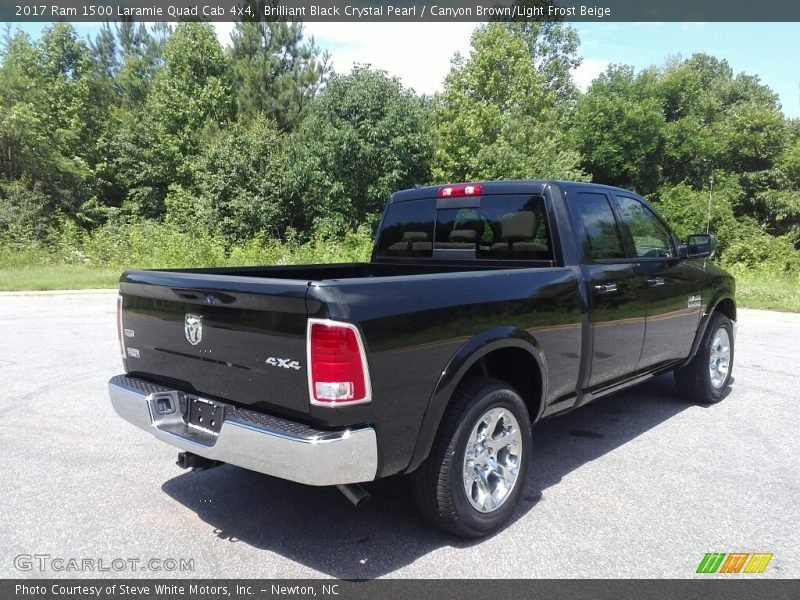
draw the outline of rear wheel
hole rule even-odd
[[[438,527],[464,537],[479,538],[496,531],[512,513],[517,504],[524,485],[531,452],[530,418],[525,404],[517,392],[506,383],[488,378],[472,378],[464,382],[458,389],[444,418],[429,456],[411,478],[414,497],[423,515]]]
[[[697,353],[690,363],[675,371],[676,382],[679,390],[684,396],[696,402],[708,404],[718,402],[724,398],[728,389],[732,372],[734,356],[734,340],[732,323],[726,315],[718,312],[713,314]]]

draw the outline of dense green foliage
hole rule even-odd
[[[430,154],[432,150],[431,137],[422,103],[411,91],[403,89],[399,81],[365,67],[356,67],[351,74],[333,76],[317,99],[315,109],[304,123],[300,132],[312,180],[307,201],[307,213],[318,227],[327,228],[363,223],[381,211],[387,197],[394,191],[429,181]]]
[[[652,68],[636,74],[629,66],[610,66],[577,102],[572,136],[594,180],[630,188],[650,198],[681,236],[708,228],[718,236],[720,253],[727,263],[753,267],[771,264],[778,271],[800,270],[800,182],[797,171],[797,123],[784,119],[775,94],[751,75],[734,75],[727,62],[705,55],[695,55],[684,61],[673,60],[661,69]],[[709,196],[712,201],[710,222],[708,218]]]
[[[544,55],[533,61],[531,50],[540,51],[543,24],[531,23],[527,25],[494,23],[477,29],[472,38],[473,51],[469,59],[456,55],[452,70],[445,81],[445,90],[433,105],[433,123],[438,136],[433,168],[435,178],[440,181],[463,181],[487,179],[530,178],[586,179],[578,165],[580,156],[564,139],[575,93],[569,74],[576,48],[572,45],[548,45]]]
[[[736,270],[770,278],[783,273],[795,282],[800,268],[800,122],[783,117],[776,95],[753,75],[734,74],[725,60],[700,54],[638,72],[626,65],[610,66],[583,94],[574,87],[570,71],[580,64],[577,32],[563,23],[488,23],[474,31],[470,56],[455,56],[441,94],[422,98],[386,73],[361,65],[346,74],[332,74],[327,58],[297,23],[236,23],[229,48],[221,46],[211,25],[197,22],[149,27],[131,23],[104,26],[92,40],[82,40],[68,23],[53,24],[35,41],[21,31],[8,31],[0,47],[0,272],[40,264],[69,264],[89,268],[339,260],[368,257],[370,232],[389,193],[418,184],[502,178],[554,178],[591,180],[630,188],[652,200],[681,237],[708,228],[718,236],[720,260]]]

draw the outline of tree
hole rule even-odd
[[[52,148],[49,142],[49,132],[44,115],[46,103],[45,90],[37,82],[40,53],[27,34],[19,30],[14,34],[8,36],[4,45],[2,67],[0,71],[0,135],[0,172],[5,180],[17,179],[27,174],[34,178],[43,178],[57,158],[51,153]]]
[[[32,183],[26,179],[7,182],[0,181],[0,242],[16,248],[46,240],[50,231],[55,224],[54,215],[49,198],[41,191],[41,186]]]
[[[92,195],[93,167],[96,161],[95,143],[105,125],[109,107],[109,100],[97,78],[93,60],[86,43],[79,39],[73,27],[64,23],[58,23],[44,30],[38,43],[33,44],[24,33],[18,32],[8,39],[4,52],[0,78],[4,84],[0,88],[0,139],[4,143],[0,166],[6,180],[25,179],[49,198],[50,212],[61,211],[69,215],[77,215],[82,204]]]
[[[574,137],[584,157],[583,165],[597,181],[634,188],[644,194],[654,193],[665,184],[675,185],[685,183],[697,190],[707,189],[713,172],[736,173],[742,198],[733,204],[739,214],[757,190],[781,185],[780,163],[790,156],[785,151],[787,131],[774,94],[754,77],[742,74],[735,77],[726,61],[703,54],[697,54],[685,60],[672,59],[662,69],[650,68],[636,75],[631,67],[613,66],[594,81],[576,106]]]
[[[152,117],[159,133],[165,137],[164,143],[183,157],[196,151],[198,139],[197,135],[209,122],[218,125],[224,125],[231,117],[230,87],[228,79],[228,63],[211,26],[205,23],[185,22],[179,25],[164,47],[164,66],[155,74],[152,86],[146,102],[147,111]]]
[[[171,30],[167,23],[155,23],[150,30],[144,23],[123,20],[115,23],[113,30],[106,22],[90,44],[95,59],[96,65],[102,77],[111,82],[124,107],[128,109],[140,109],[145,100],[155,72],[162,64],[164,43]]]
[[[79,39],[73,26],[63,23],[58,23],[44,30],[40,41],[41,55],[39,73],[47,94],[50,123],[63,138],[64,144],[70,147],[70,154],[83,157],[88,163],[93,163],[95,141],[103,129],[110,101],[106,90],[96,76],[95,64],[86,42]]]
[[[237,123],[227,130],[194,161],[194,184],[188,189],[173,185],[167,200],[167,218],[189,230],[199,225],[206,231],[217,231],[231,243],[243,243],[264,231],[272,239],[284,239],[287,227],[297,219],[299,207],[291,201],[295,197],[289,155],[288,136],[278,131],[273,123],[260,116],[251,122]]]
[[[664,68],[655,91],[663,102],[665,121],[665,144],[662,173],[665,178],[674,183],[686,181],[697,187],[706,185],[711,171],[717,169],[740,173],[771,169],[783,144],[782,121],[775,94],[758,82],[757,78],[741,74],[735,77],[727,62],[704,54],[696,54],[683,61],[673,59]],[[765,136],[770,136],[770,142],[765,144]]]
[[[366,66],[356,66],[350,74],[333,76],[315,102],[311,113],[303,124],[301,134],[306,150],[308,162],[318,174],[315,185],[308,195],[308,213],[317,218],[332,218],[339,223],[356,224],[379,212],[392,192],[428,180],[431,139],[421,101],[395,78],[388,77],[385,72],[373,70]]]
[[[730,105],[726,110],[725,118],[717,129],[723,142],[721,161],[725,169],[735,172],[749,172],[769,170],[776,166],[783,151],[786,132],[785,120],[780,111],[771,106],[760,105],[753,101],[745,101]]]
[[[233,84],[238,112],[241,119],[250,119],[261,114],[276,122],[280,130],[292,131],[307,114],[311,101],[329,73],[328,54],[320,52],[312,39],[304,41],[302,24],[298,22],[285,22],[243,21],[237,22],[231,36],[232,42],[231,55]],[[263,2],[256,2],[255,13],[261,16]]]
[[[438,139],[433,168],[434,178],[441,181],[464,181],[494,178],[552,178],[581,179],[585,177],[578,166],[579,155],[569,145],[564,133],[564,107],[559,104],[557,92],[552,89],[546,73],[539,70],[531,52],[537,47],[525,28],[503,23],[492,23],[477,29],[472,38],[472,53],[468,60],[457,54],[453,62],[453,68],[446,79],[444,92],[435,100],[433,124]]]
[[[572,78],[572,71],[580,65],[582,60],[577,53],[580,41],[575,29],[556,19],[546,20],[512,21],[502,23],[505,28],[522,38],[534,67],[539,74],[559,107],[569,109],[578,98],[578,91]],[[546,10],[551,3],[546,0],[520,0],[514,4],[526,7],[534,6],[542,7]]]
[[[654,95],[657,73],[651,69],[635,75],[632,66],[611,66],[594,81],[586,94],[581,97],[577,104],[574,115],[574,140],[583,157],[582,165],[598,183],[628,187],[644,194],[654,192],[659,182],[659,162],[663,153],[665,120],[660,99]]]
[[[122,118],[120,130],[113,143],[118,150],[114,168],[123,187],[130,190],[127,201],[131,211],[143,216],[158,217],[163,214],[165,194],[171,184],[191,185],[192,160],[218,129],[227,125],[233,113],[228,75],[228,63],[212,27],[205,23],[180,23],[164,45],[164,65],[155,72],[142,112],[131,112]]]

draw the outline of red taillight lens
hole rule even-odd
[[[119,295],[117,301],[117,319],[118,341],[119,341],[121,357],[125,360],[125,351],[123,335],[122,312],[122,301],[123,299],[121,295]]]
[[[476,196],[482,194],[482,186],[479,184],[460,184],[462,185],[444,186],[438,189],[437,198],[461,197],[468,196]]]
[[[330,406],[335,405],[359,403],[370,401],[370,391],[365,358],[358,331],[350,324],[327,321],[311,321],[309,325],[308,342],[308,358],[310,397],[313,404]]]

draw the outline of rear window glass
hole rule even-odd
[[[390,206],[385,219],[385,225],[379,241],[378,254],[385,256],[433,256],[435,250],[437,256],[443,258],[455,257],[489,259],[553,260],[552,247],[543,197],[518,195],[506,196],[482,196],[479,207],[469,208],[441,208],[434,213],[435,200],[400,203]],[[423,222],[420,217],[423,208],[397,210],[405,204],[427,204],[430,222]],[[400,216],[416,212],[417,217]]]

